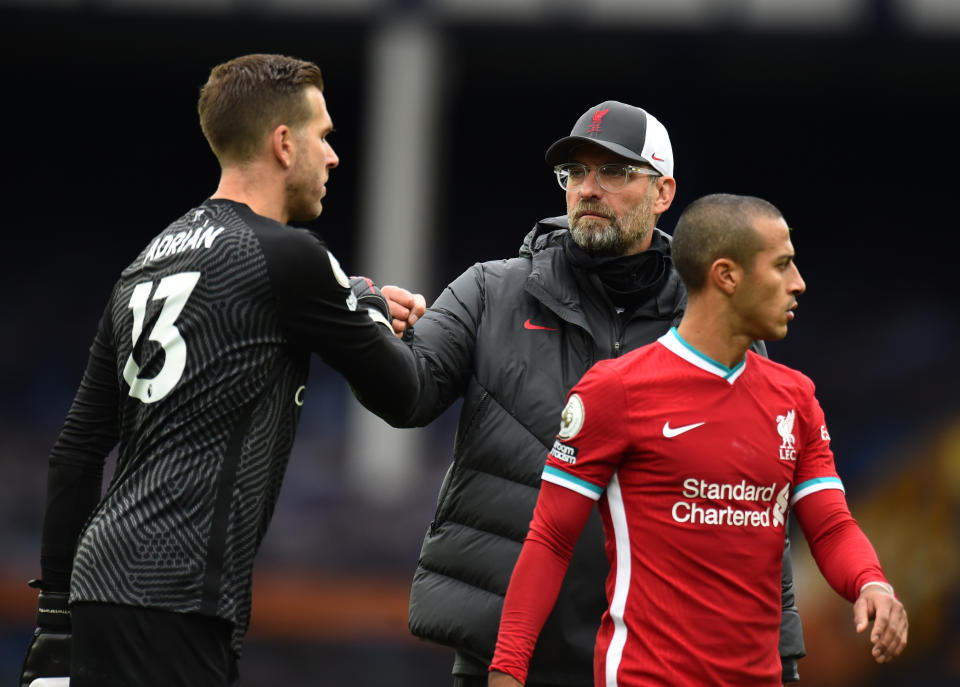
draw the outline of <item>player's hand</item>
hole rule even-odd
[[[420,294],[414,294],[401,287],[390,285],[382,286],[381,292],[388,302],[394,331],[397,336],[402,336],[407,329],[413,326],[418,319],[425,313],[426,305],[424,297]]]
[[[488,679],[488,687],[523,687],[522,683],[518,681],[508,674],[497,671],[490,671]]]
[[[861,634],[873,620],[873,626],[870,636],[873,657],[877,663],[885,663],[890,661],[902,652],[907,643],[908,625],[907,615],[902,603],[884,587],[877,584],[870,584],[863,589],[853,607],[854,620],[856,631]]]
[[[365,310],[373,321],[383,325],[388,329],[392,329],[389,305],[379,288],[368,278],[360,276],[350,276],[349,281],[350,288],[357,302],[357,308],[361,312]]]
[[[18,685],[22,687],[28,687],[35,679],[45,677],[70,677],[71,629],[68,594],[41,590],[38,600],[37,625],[31,642],[26,653]]]

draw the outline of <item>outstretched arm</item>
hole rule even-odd
[[[389,305],[395,329],[406,308],[417,318],[415,327],[407,326],[404,330],[403,342],[413,350],[416,355],[420,380],[420,392],[415,401],[409,404],[402,416],[385,418],[395,426],[423,426],[437,417],[463,395],[476,368],[474,357],[478,333],[485,306],[484,271],[482,265],[474,265],[447,286],[433,304],[418,317],[419,305],[415,296],[405,305],[394,302]],[[394,298],[399,287],[383,287],[388,291],[383,295]],[[408,316],[407,324],[412,323]]]

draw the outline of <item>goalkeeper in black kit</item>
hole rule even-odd
[[[297,428],[312,352],[345,377],[364,404],[379,414],[398,414],[418,393],[414,355],[392,332],[386,300],[364,280],[350,280],[316,234],[286,224],[312,220],[320,214],[330,172],[340,161],[327,139],[333,127],[317,65],[281,55],[242,56],[214,68],[200,93],[198,110],[203,131],[223,169],[217,192],[152,238],[119,276],[101,319],[80,386],[51,454],[40,560],[38,627],[26,655],[20,685],[24,687],[41,677],[70,677],[71,687],[232,685],[238,681],[237,661],[250,617],[252,564],[273,512]],[[118,445],[116,474],[101,495],[104,461]]]

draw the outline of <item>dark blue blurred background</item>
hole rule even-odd
[[[47,456],[81,375],[96,323],[117,274],[157,231],[215,189],[219,171],[196,122],[196,96],[212,65],[243,53],[279,52],[314,61],[324,69],[327,103],[338,131],[330,138],[340,157],[317,229],[347,269],[388,283],[397,277],[370,271],[404,255],[379,255],[367,207],[421,166],[416,152],[402,156],[372,147],[371,117],[392,118],[391,100],[375,90],[378,44],[397,26],[415,26],[433,47],[427,173],[413,179],[431,199],[422,221],[430,236],[407,249],[429,249],[429,264],[409,283],[432,301],[446,284],[475,261],[512,256],[536,219],[564,212],[562,195],[542,155],[588,107],[609,98],[646,107],[667,125],[675,148],[678,196],[660,226],[670,232],[682,207],[701,195],[721,191],[759,195],[778,205],[790,224],[807,290],[787,340],[769,345],[772,358],[802,369],[816,381],[849,501],[911,614],[911,645],[900,662],[874,668],[864,639],[853,634],[849,606],[823,583],[798,532],[794,535],[798,596],[809,654],[801,663],[802,685],[859,685],[955,684],[960,678],[960,309],[957,304],[957,195],[960,11],[952,0],[701,0],[605,2],[438,0],[127,2],[0,0],[4,240],[0,256],[4,301],[0,362],[0,684],[12,684],[32,626],[35,596],[23,583],[36,574]],[[450,652],[418,642],[405,629],[408,586],[451,449],[456,408],[416,436],[418,451],[388,499],[365,488],[345,436],[353,411],[343,382],[316,360],[300,432],[276,516],[258,562],[253,623],[241,671],[246,685],[449,685]],[[386,91],[407,86],[394,75]]]

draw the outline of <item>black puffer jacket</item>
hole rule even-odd
[[[568,224],[565,216],[540,221],[524,240],[519,257],[474,265],[448,286],[420,321],[409,341],[419,358],[422,394],[408,418],[386,418],[397,426],[422,426],[437,417],[459,397],[464,399],[454,447],[454,458],[441,486],[436,513],[426,534],[412,587],[409,620],[413,635],[457,648],[459,672],[483,673],[492,658],[504,594],[529,525],[539,489],[545,457],[555,437],[566,395],[592,364],[652,342],[680,320],[685,304],[685,291],[674,269],[655,298],[645,303],[622,325],[596,276],[571,266],[562,247]],[[593,644],[605,604],[604,580],[608,570],[600,521],[595,509],[578,543],[555,608],[541,634],[529,673],[529,684],[593,685]],[[798,618],[794,609],[784,621],[795,624],[787,654],[803,655]],[[653,244],[668,251],[669,237],[657,229]],[[787,607],[793,608],[791,580]]]

